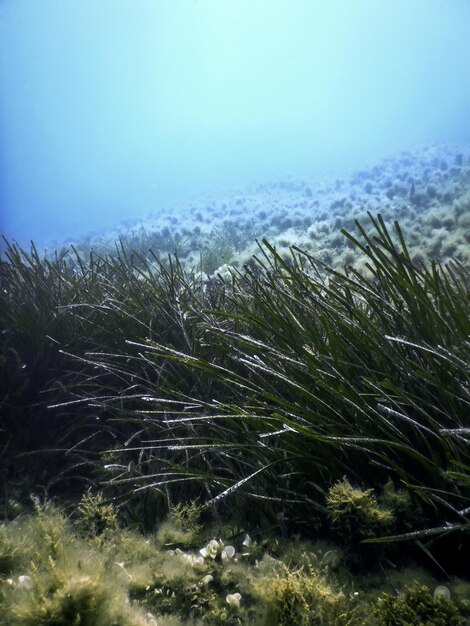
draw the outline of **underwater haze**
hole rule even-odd
[[[192,197],[288,176],[336,174],[392,152],[424,143],[470,141],[470,2],[463,0],[84,0],[0,0],[0,232],[24,245],[33,240],[40,245],[112,226],[120,220],[141,217],[179,203],[190,202]]]

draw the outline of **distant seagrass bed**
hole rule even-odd
[[[290,246],[295,245],[315,256],[318,260],[338,268],[361,261],[360,255],[340,235],[341,228],[352,229],[355,219],[363,219],[367,212],[381,213],[387,221],[398,219],[406,236],[410,252],[414,260],[439,259],[442,263],[453,257],[467,264],[470,259],[470,145],[437,144],[410,149],[368,164],[348,175],[317,179],[308,176],[255,184],[247,189],[233,190],[174,206],[160,206],[140,220],[130,219],[110,231],[85,234],[78,239],[71,237],[64,246],[58,242],[50,242],[49,251],[59,248],[67,249],[71,243],[86,254],[91,250],[113,254],[118,238],[129,248],[148,259],[150,249],[160,258],[175,253],[188,268],[201,270],[209,276],[229,265],[241,268],[257,250],[255,239],[267,238],[281,254],[288,252]]]

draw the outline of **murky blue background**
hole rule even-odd
[[[470,2],[463,0],[117,0],[0,0],[0,232],[21,242],[59,238],[105,226],[125,217],[142,215],[195,194],[287,175],[339,172],[392,151],[422,142],[470,140]]]

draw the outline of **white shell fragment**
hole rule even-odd
[[[221,554],[222,561],[223,560],[230,559],[234,557],[235,553],[235,549],[233,546],[229,545],[224,548],[224,549]]]
[[[217,555],[219,548],[224,545],[213,538],[208,544],[199,551],[202,556],[206,558],[210,558],[215,559]]]
[[[33,583],[33,582],[30,576],[26,575],[19,575],[18,580],[17,587],[21,589],[28,590],[32,589]]]
[[[435,600],[440,599],[450,600],[451,596],[450,590],[445,586],[441,585],[440,585],[435,588],[433,593],[433,597]]]
[[[226,602],[231,606],[237,608],[240,606],[241,594],[239,593],[235,593],[233,594],[228,594],[226,597]]]

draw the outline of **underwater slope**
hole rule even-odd
[[[391,155],[349,175],[319,179],[304,177],[253,185],[248,189],[221,193],[210,198],[198,198],[188,204],[155,209],[146,218],[134,223],[130,220],[111,232],[90,234],[73,243],[87,249],[114,251],[114,241],[120,236],[127,246],[148,257],[149,247],[159,256],[177,252],[181,261],[193,268],[201,267],[208,275],[227,263],[241,267],[256,250],[255,239],[267,238],[281,253],[287,252],[290,245],[296,245],[328,264],[339,267],[358,260],[353,251],[338,233],[341,228],[351,229],[355,219],[362,219],[367,211],[380,212],[387,221],[398,219],[406,236],[411,255],[415,259],[439,259],[443,261],[454,258],[467,263],[470,257],[470,146],[445,145],[422,147]]]

